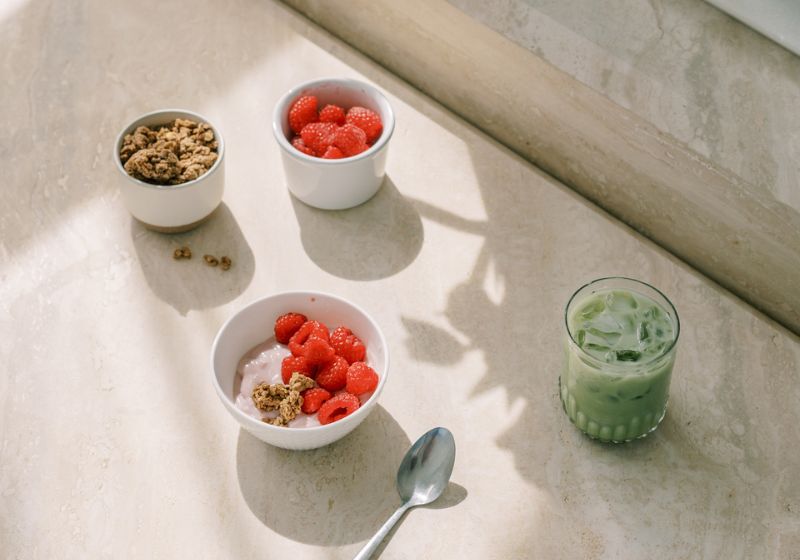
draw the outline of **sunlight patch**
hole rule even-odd
[[[505,285],[505,278],[497,272],[494,259],[490,259],[487,265],[486,273],[484,277],[483,288],[489,300],[496,305],[501,305],[504,300],[506,288]]]
[[[24,5],[28,0],[3,0],[0,4],[0,22],[10,17]]]

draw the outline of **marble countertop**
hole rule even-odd
[[[459,449],[451,484],[439,503],[407,514],[383,549],[380,558],[657,558],[796,559],[800,544],[800,340],[662,250],[277,2],[245,0],[216,4],[31,0],[5,4],[0,14],[2,122],[0,153],[6,180],[0,197],[0,549],[7,558],[350,558],[400,503],[392,484],[397,465],[411,441],[436,424],[452,429]],[[216,399],[207,366],[211,341],[224,320],[244,304],[271,292],[309,288],[340,294],[365,307],[383,327],[392,351],[392,375],[378,407],[346,440],[308,453],[270,448],[241,430]],[[594,443],[572,428],[558,401],[563,306],[575,288],[591,279],[612,274],[637,277],[663,289],[681,313],[682,333],[666,419],[652,437],[619,447]],[[271,108],[285,91],[300,81],[323,75],[367,79],[387,93],[398,115],[385,184],[373,200],[341,213],[314,210],[291,198],[284,185],[279,152],[269,131]],[[227,151],[225,202],[208,223],[188,234],[170,236],[149,232],[131,219],[114,188],[111,148],[119,128],[140,113],[173,105],[205,113],[224,132]],[[229,272],[171,259],[172,248],[185,244],[200,252],[229,254],[235,263]]]
[[[558,68],[664,131],[712,162],[734,173],[756,189],[768,192],[776,201],[800,213],[800,190],[796,187],[800,174],[800,114],[794,109],[800,101],[800,58],[702,0],[619,0],[610,4],[586,0],[448,0],[455,5]],[[765,2],[750,4],[766,16],[769,10]],[[734,10],[736,2],[716,2]],[[787,16],[798,9],[786,7]]]
[[[800,212],[789,200],[797,193],[796,183],[757,179],[737,166],[750,160],[771,169],[770,156],[776,154],[778,176],[797,168],[798,158],[777,156],[793,146],[794,95],[800,102],[800,90],[793,81],[800,60],[701,0],[599,3],[585,0],[510,0],[441,2],[374,0],[283,0],[297,10],[486,133],[799,335]],[[724,128],[723,138],[735,147],[729,164],[688,141],[682,124],[676,131],[663,123],[683,122],[686,111],[709,123],[709,129]],[[649,110],[639,110],[614,93],[618,83]],[[602,77],[609,64],[613,69],[606,84]],[[614,65],[618,50],[626,63]],[[650,74],[661,80],[651,88]],[[639,60],[640,47],[648,55]]]

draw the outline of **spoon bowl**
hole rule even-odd
[[[447,485],[453,469],[455,458],[455,441],[450,431],[440,427],[431,430],[418,439],[405,455],[398,470],[397,477],[397,489],[402,501],[413,506],[429,504],[441,496]]]
[[[402,516],[410,508],[431,503],[441,496],[448,484],[454,465],[456,448],[452,433],[445,428],[439,427],[427,432],[416,441],[404,456],[397,473],[397,489],[403,503],[383,525],[354,558],[354,560],[364,560],[368,559]]]

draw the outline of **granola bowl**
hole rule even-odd
[[[333,443],[353,431],[374,409],[388,377],[389,369],[389,350],[380,327],[368,313],[353,303],[336,296],[320,292],[298,291],[274,294],[255,301],[241,309],[226,321],[217,334],[212,346],[211,361],[212,384],[224,407],[243,428],[260,440],[277,447],[293,450],[304,450],[318,448]],[[354,412],[329,424],[310,427],[292,427],[276,426],[259,420],[241,410],[236,404],[237,367],[241,359],[252,349],[272,337],[276,318],[288,312],[300,313],[332,327],[346,325],[361,338],[367,348],[366,362],[377,372],[379,379],[377,387],[368,399]]]
[[[220,204],[224,190],[224,169],[225,147],[223,138],[218,129],[205,117],[187,110],[167,109],[145,114],[134,120],[119,133],[114,148],[114,161],[120,173],[117,181],[124,204],[133,217],[150,229],[167,233],[176,233],[190,230],[204,222]],[[212,134],[216,157],[208,168],[198,163],[199,169],[205,169],[199,174],[193,169],[187,170],[188,165],[182,162],[184,171],[180,177],[173,177],[173,182],[181,180],[180,184],[157,184],[129,174],[124,165],[130,160],[122,161],[128,154],[121,156],[121,152],[139,127],[154,129],[174,123],[178,118],[198,123],[205,123]]]
[[[276,105],[273,116],[273,133],[280,148],[288,189],[297,198],[309,206],[327,210],[340,210],[357,206],[365,202],[377,193],[384,179],[389,143],[394,130],[395,122],[394,112],[387,98],[376,88],[369,84],[350,79],[324,78],[300,84],[285,94]],[[289,110],[296,99],[304,94],[317,96],[320,107],[329,104],[335,104],[345,107],[362,106],[380,115],[383,127],[381,134],[367,150],[354,156],[340,159],[325,159],[308,155],[297,150],[291,143],[292,132],[289,125]]]

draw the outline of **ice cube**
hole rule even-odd
[[[617,361],[632,362],[638,361],[641,356],[641,352],[634,350],[618,350],[615,352]]]
[[[644,311],[643,315],[645,318],[655,320],[662,316],[662,312],[659,307],[655,306],[650,306]]]
[[[580,317],[586,320],[592,319],[604,311],[605,306],[602,300],[598,299],[594,299],[582,308],[579,313]]]
[[[636,330],[636,324],[635,317],[631,314],[625,313],[627,314],[622,315],[620,319],[621,323],[620,325],[623,331],[632,332]]]
[[[605,331],[594,327],[589,327],[588,332],[601,340],[609,346],[613,346],[621,337],[621,333],[611,330]]]
[[[632,294],[624,291],[612,291],[606,295],[605,302],[607,308],[613,310],[618,311],[636,309],[638,305]]]
[[[591,321],[587,325],[605,333],[622,333],[625,329],[624,325],[620,322],[619,318],[607,312],[604,312],[596,317]]]
[[[642,321],[638,326],[636,332],[637,336],[637,340],[638,340],[640,344],[647,340],[649,337],[648,323],[646,321]]]

